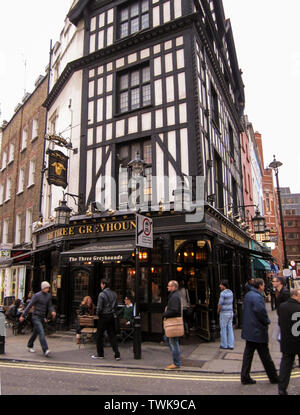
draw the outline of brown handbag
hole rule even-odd
[[[182,300],[181,303],[181,316],[179,317],[174,317],[168,318],[163,320],[163,325],[166,337],[170,338],[171,337],[180,337],[184,336],[184,330],[183,315]]]

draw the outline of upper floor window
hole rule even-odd
[[[2,169],[3,171],[6,167],[7,163],[7,153],[5,150],[2,155]]]
[[[141,30],[149,28],[149,0],[140,0],[136,1],[130,2],[124,6],[119,8],[119,38],[123,38],[127,36],[137,32]]]
[[[235,152],[234,151],[234,136],[233,129],[229,123],[229,147],[230,153],[233,159],[234,159]]]
[[[2,239],[2,243],[4,244],[8,243],[8,238],[9,240],[8,236],[9,228],[9,220],[7,219],[3,221],[3,228]]]
[[[23,192],[24,188],[24,183],[25,173],[24,168],[22,168],[19,170],[19,174],[18,189],[18,194],[22,192]]]
[[[25,235],[25,242],[31,242],[32,232],[32,209],[27,209],[26,214],[26,218]]]
[[[6,201],[8,201],[11,197],[11,179],[9,178],[7,179],[6,188]]]
[[[22,131],[21,149],[20,151],[22,151],[27,147],[27,143],[28,133],[27,128],[24,128]]]
[[[19,213],[16,217],[15,232],[15,244],[18,245],[21,243],[21,237],[22,223],[21,216]]]
[[[149,65],[136,68],[126,72],[119,73],[118,78],[118,112],[125,112],[141,108],[147,105],[151,104],[151,96],[150,73],[150,69]]]
[[[38,137],[38,121],[37,119],[33,119],[32,130],[32,136],[31,140],[33,141],[34,140]]]
[[[11,163],[14,159],[14,145],[15,144],[11,143],[10,142],[9,153],[8,163]]]
[[[28,187],[29,187],[35,183],[35,161],[33,160],[31,160],[29,164],[29,168],[28,183]]]
[[[2,184],[0,186],[0,205],[4,204],[3,203],[4,195],[4,188]]]
[[[211,105],[212,119],[217,127],[219,128],[219,115],[218,102],[218,98],[217,93],[215,89],[211,83]]]

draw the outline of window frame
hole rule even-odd
[[[19,171],[18,184],[17,195],[21,194],[22,193],[23,193],[25,185],[25,168],[21,168]],[[20,187],[20,183],[22,177],[22,187]]]
[[[117,9],[117,27],[116,34],[117,40],[122,40],[143,30],[150,29],[151,25],[151,4],[150,0],[137,0],[133,1],[129,1],[125,4],[120,5]],[[132,16],[130,14],[131,9],[134,5],[138,5],[138,10],[136,14]],[[137,30],[132,31],[132,20],[138,20],[138,26]],[[143,17],[148,15],[148,26],[143,28]],[[127,24],[127,29],[126,34],[122,35],[122,25],[124,25]],[[127,10],[127,18],[122,20],[122,12]],[[143,3],[148,2],[148,9],[143,11]]]
[[[29,162],[28,177],[27,188],[29,188],[34,185],[35,185],[35,180],[36,164],[36,160],[30,160]],[[34,166],[34,168],[31,167]]]

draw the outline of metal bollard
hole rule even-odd
[[[0,307],[0,354],[5,354],[5,338],[6,334],[5,323],[5,318],[4,311],[3,307]]]

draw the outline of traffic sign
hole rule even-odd
[[[153,222],[151,218],[138,214],[136,214],[136,246],[144,247],[149,248],[153,248]]]

